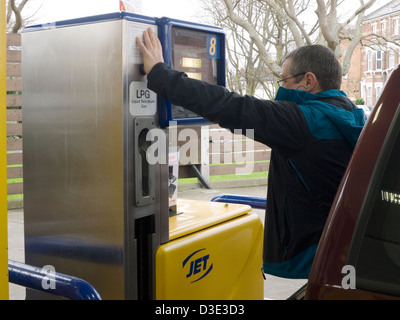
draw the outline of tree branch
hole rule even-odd
[[[249,35],[252,39],[257,47],[260,53],[262,59],[271,71],[275,76],[279,77],[281,69],[274,61],[266,50],[265,47],[257,33],[253,25],[236,14],[234,10],[233,4],[231,0],[224,0],[227,9],[227,13],[230,19],[237,24],[247,31]]]
[[[376,1],[377,0],[372,0],[368,1],[365,5],[363,0],[360,0],[360,2],[361,6],[346,20],[342,23],[341,24],[339,29],[338,30],[339,32],[343,29],[349,24],[350,24],[352,20],[353,20],[362,13],[363,13],[364,16],[365,11],[371,7]]]

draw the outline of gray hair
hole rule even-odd
[[[307,46],[301,47],[291,52],[284,58],[283,62],[290,60],[291,62],[289,72],[293,75],[309,72],[314,73],[319,83],[321,90],[340,89],[342,81],[342,68],[340,63],[331,49],[322,45],[309,45]]]

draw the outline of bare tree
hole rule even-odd
[[[19,1],[13,0],[7,0],[7,9],[6,16],[7,28],[7,32],[17,33],[28,23],[30,23],[37,12],[40,8],[35,12],[27,16],[22,14],[23,9],[25,8],[29,0],[23,0]],[[36,0],[31,0],[32,3]]]
[[[317,41],[322,42],[335,51],[339,58],[342,54],[340,44],[343,39],[344,30],[353,22],[356,20],[355,27],[360,28],[364,17],[365,11],[373,5],[376,0],[369,0],[366,4],[363,0],[359,0],[360,5],[353,13],[350,17],[341,22],[339,20],[338,7],[340,3],[336,0],[316,0],[317,6],[315,11],[319,32]],[[297,47],[315,42],[311,36],[316,31],[315,26],[308,30],[304,27],[304,22],[299,19],[303,10],[309,6],[309,1],[287,0],[258,0],[272,8],[276,14],[280,16],[286,24],[292,35]],[[280,67],[275,62],[271,62],[271,58],[268,54],[257,37],[252,23],[241,18],[236,12],[232,0],[223,0],[226,6],[228,17],[236,23],[242,26],[255,41],[259,51],[263,58],[269,68],[275,75],[279,74]],[[352,37],[350,47],[347,49],[344,66],[344,74],[348,72],[345,67],[349,65],[351,56],[356,45],[359,44],[363,36],[361,32],[355,32]],[[347,33],[345,38],[348,39]]]
[[[227,69],[227,84],[230,89],[242,94],[253,95],[258,95],[256,90],[262,87],[262,97],[272,98],[275,94],[274,82],[275,78],[268,70],[263,59],[259,52],[255,43],[256,38],[250,37],[245,29],[227,17],[226,7],[222,1],[214,0],[203,1],[203,6],[206,11],[211,14],[212,20],[207,22],[220,25],[227,31],[227,58],[228,62]],[[287,38],[287,31],[283,28],[273,28],[278,24],[283,25],[283,21],[271,10],[262,3],[257,1],[245,1],[236,2],[236,9],[238,13],[244,20],[253,22],[254,31],[263,47],[265,47],[267,52],[274,52],[274,59],[280,59],[283,53],[283,43],[285,43]]]
[[[340,44],[346,39],[350,41],[350,42],[343,60],[343,74],[347,74],[350,66],[351,57],[355,49],[365,36],[362,32],[362,23],[365,15],[365,11],[373,5],[377,0],[370,0],[365,3],[364,0],[359,0],[360,5],[352,14],[352,15],[342,22],[339,21],[337,9],[338,4],[338,0],[330,0],[330,6],[325,4],[323,0],[317,0],[318,8],[316,11],[321,32],[321,38],[326,42],[328,47],[335,51],[338,57],[342,57],[342,52]],[[348,32],[345,31],[354,20],[354,32],[352,32],[350,38]]]
[[[236,61],[241,54],[242,63],[247,66],[235,70],[251,70],[253,65],[259,67],[258,79],[263,79],[280,76],[281,68],[280,63],[283,56],[289,51],[308,44],[321,43],[330,47],[343,62],[343,75],[348,74],[351,58],[358,44],[360,44],[366,35],[363,35],[361,29],[366,10],[374,4],[377,0],[359,0],[357,8],[352,11],[346,10],[346,16],[342,12],[344,7],[348,5],[350,0],[238,0],[207,0],[209,11],[214,13],[215,22],[227,29],[230,39],[235,39],[240,44],[229,44],[230,53],[229,60],[235,54]],[[343,41],[347,42],[346,50],[343,54],[341,45]],[[263,85],[260,80],[257,85]],[[247,83],[251,88],[253,83]],[[355,7],[353,0],[351,7]],[[264,73],[260,77],[262,68]],[[233,69],[234,63],[230,62]],[[271,88],[271,82],[268,87]]]

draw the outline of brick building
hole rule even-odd
[[[352,55],[350,63],[350,67],[347,74],[343,78],[342,82],[341,91],[342,89],[355,104],[356,99],[361,97],[360,86],[361,71],[360,67],[361,67],[360,63],[361,59],[361,46],[357,45]],[[348,45],[349,45],[349,41],[346,40],[341,43],[342,51],[345,52]],[[348,30],[345,32],[354,32],[354,30]]]
[[[363,33],[371,35],[364,42],[361,48],[361,82],[361,95],[366,105],[374,105],[381,93],[385,83],[393,70],[400,62],[400,0],[394,0],[368,15],[364,18],[363,27]]]

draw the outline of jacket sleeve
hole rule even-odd
[[[230,91],[223,87],[194,79],[188,78],[186,74],[172,69],[164,63],[157,63],[148,75],[148,88],[175,104],[183,107],[198,114],[206,119],[232,131],[236,129],[254,129],[254,139],[276,149],[283,151],[296,151],[303,147],[305,141],[309,136],[309,131],[304,117],[297,104],[287,101],[272,101],[259,99],[249,96],[243,96]]]

